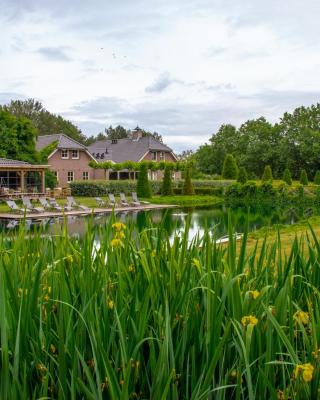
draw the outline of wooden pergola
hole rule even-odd
[[[2,195],[8,194],[29,193],[45,194],[45,171],[50,167],[47,165],[34,165],[26,162],[15,160],[0,158],[0,187]],[[3,193],[7,191],[9,193]]]

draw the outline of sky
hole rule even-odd
[[[314,0],[139,0],[73,0],[0,0],[0,105],[15,99],[37,98],[51,112],[59,114],[75,123],[87,135],[95,135],[111,125],[122,125],[131,130],[137,125],[147,130],[161,133],[165,142],[177,152],[196,148],[207,141],[225,122],[239,126],[247,120],[264,116],[273,123],[284,113],[302,105],[308,106],[320,102],[320,0]]]

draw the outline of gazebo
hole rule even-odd
[[[27,162],[3,158],[0,158],[0,196],[17,195],[25,193],[44,194],[45,192],[45,172],[49,165],[34,165]]]

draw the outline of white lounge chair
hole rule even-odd
[[[45,211],[43,207],[34,207],[31,202],[31,199],[29,197],[23,196],[22,195],[22,200],[24,207],[34,212],[41,213]]]
[[[138,201],[137,194],[136,192],[132,192],[132,198],[133,202],[136,202],[137,204],[138,205],[145,204],[149,204],[151,203],[147,201],[143,201],[139,200]]]
[[[58,211],[62,211],[62,207],[57,204],[57,203],[55,204],[49,203],[46,198],[42,197],[40,197],[39,200],[42,206],[47,210],[54,209]]]
[[[120,202],[121,206],[129,206],[129,203],[127,201],[124,193],[120,193]]]
[[[67,207],[72,209],[76,208],[80,209],[79,208],[84,211],[91,211],[91,209],[83,205],[77,204],[73,196],[68,196],[67,199]]]
[[[108,193],[108,198],[111,205],[115,207],[117,206],[117,203],[115,197],[112,193]]]
[[[95,199],[99,207],[106,207],[108,206],[107,202],[103,200],[103,199],[99,197],[95,197]]]
[[[12,211],[19,212],[23,214],[26,212],[31,212],[31,210],[27,208],[22,208],[18,207],[16,203],[14,202],[16,201],[11,200],[7,200],[6,202],[8,206]]]
[[[141,204],[142,203],[138,200],[137,195],[137,194],[138,193],[134,192],[132,194],[132,202],[131,204],[135,206],[140,206]]]

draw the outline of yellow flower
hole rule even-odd
[[[154,257],[152,258],[156,257],[156,250],[152,250],[151,255],[151,257]]]
[[[195,258],[193,258],[192,261],[193,265],[194,265],[200,273],[201,270],[201,265],[199,260]]]
[[[56,353],[56,347],[52,344],[51,343],[50,348],[51,353],[54,353],[52,354]]]
[[[294,313],[293,317],[295,321],[304,325],[307,325],[309,322],[309,314],[306,312],[302,311],[298,311]]]
[[[122,230],[125,230],[126,228],[125,224],[124,224],[120,222],[115,222],[117,223],[112,224],[112,228],[116,230],[118,232]]]
[[[46,294],[43,298],[44,301],[47,302],[49,301],[49,296],[47,295]]]
[[[247,292],[251,295],[251,296],[253,299],[257,299],[260,295],[260,292],[256,290],[252,291]]]
[[[110,243],[111,247],[122,247],[123,245],[123,241],[122,243],[121,239],[115,238],[113,239],[112,239]]]
[[[297,364],[294,370],[294,378],[297,379],[301,374],[302,376],[302,377],[305,382],[309,382],[311,381],[313,376],[314,368],[311,363],[307,363],[305,364]]]
[[[117,231],[115,235],[115,238],[120,239],[124,239],[125,237],[125,235],[123,231],[119,231],[119,232]]]
[[[113,300],[110,299],[107,304],[108,304],[108,307],[111,311],[114,307],[114,303]]]
[[[277,391],[277,398],[280,400],[285,400],[285,395],[283,391],[279,389]]]
[[[250,315],[248,316],[246,316],[242,317],[241,322],[244,327],[245,327],[250,324],[255,325],[258,323],[258,319],[254,316]]]
[[[135,270],[135,269],[132,263],[130,266],[129,264],[128,271],[130,272],[134,272]]]

